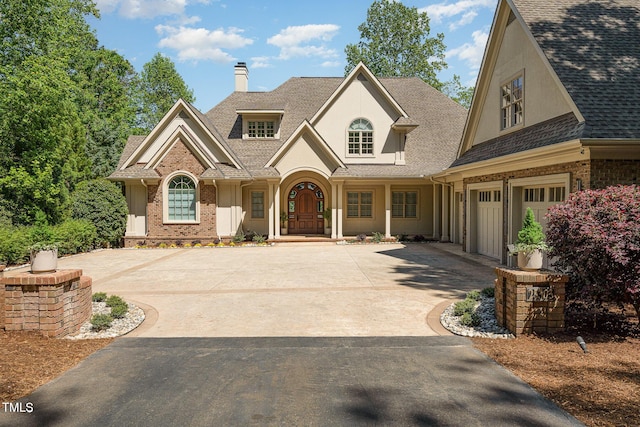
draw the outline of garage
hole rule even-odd
[[[477,186],[470,185],[468,191],[469,210],[467,227],[469,240],[467,246],[467,251],[478,253],[492,258],[501,259],[503,243],[503,201],[501,188],[502,182],[497,182],[489,188],[486,183],[482,186]]]

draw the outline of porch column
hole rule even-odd
[[[332,207],[331,205],[332,213],[332,223],[331,238],[334,239],[343,237],[343,229],[342,206],[342,202],[343,182],[332,182]]]
[[[277,192],[277,186],[269,182],[268,187],[268,201],[269,205],[268,216],[268,239],[273,239],[279,237],[279,228],[277,225],[275,228],[275,233],[274,230],[274,225],[276,224],[279,213],[278,212],[279,208],[276,204],[274,198],[274,193],[278,193]],[[276,189],[274,192],[274,185]]]
[[[391,195],[390,184],[386,182],[385,187],[385,238],[391,238]]]
[[[442,184],[442,201],[441,205],[442,209],[442,228],[440,242],[446,242],[450,241],[449,224],[449,198],[450,186]]]
[[[441,237],[441,223],[440,219],[441,215],[441,197],[439,197],[439,190],[441,186],[434,183],[433,186],[433,238],[437,240]]]
[[[280,231],[280,214],[281,210],[280,191],[280,183],[276,184],[275,183],[274,202],[275,207],[274,212],[274,216],[275,234],[275,238],[278,239],[281,237]]]

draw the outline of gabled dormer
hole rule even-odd
[[[284,109],[274,108],[267,108],[263,109],[253,108],[242,108],[235,111],[241,117],[242,123],[242,140],[257,139],[280,139],[280,127],[284,113]]]

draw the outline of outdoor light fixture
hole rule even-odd
[[[583,338],[580,336],[577,337],[577,342],[580,346],[584,352],[584,353],[588,353],[587,347],[585,342]]]

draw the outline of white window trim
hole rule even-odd
[[[179,170],[172,173],[165,178],[162,185],[163,212],[162,219],[164,224],[200,224],[200,188],[201,186],[198,179],[191,173],[183,170]],[[196,217],[195,220],[170,220],[168,213],[168,188],[169,184],[175,177],[182,175],[186,176],[194,182],[195,186],[196,205],[195,210]]]
[[[351,120],[348,125],[346,130],[345,137],[346,144],[345,145],[345,157],[350,158],[375,158],[375,128],[371,120],[363,117],[358,117]],[[364,120],[368,122],[371,126],[372,141],[371,144],[371,153],[362,154],[362,145],[363,143],[360,139],[359,146],[359,154],[354,154],[349,152],[349,134],[352,130],[351,129],[351,125],[358,120]],[[362,131],[360,131],[360,136],[362,136]]]
[[[501,134],[503,134],[522,129],[525,125],[526,117],[525,105],[526,101],[526,88],[525,73],[524,68],[518,72],[514,74],[509,78],[502,81],[499,87],[500,91],[498,93],[499,97],[498,101],[499,113],[499,129]],[[503,127],[502,116],[502,87],[508,84],[512,84],[512,82],[518,78],[522,78],[522,122],[518,124],[506,127]]]
[[[281,115],[277,115],[261,114],[257,115],[251,114],[242,114],[242,139],[245,140],[275,140],[280,139],[280,133]],[[274,122],[274,137],[249,137],[249,128],[248,123],[251,122]]]

